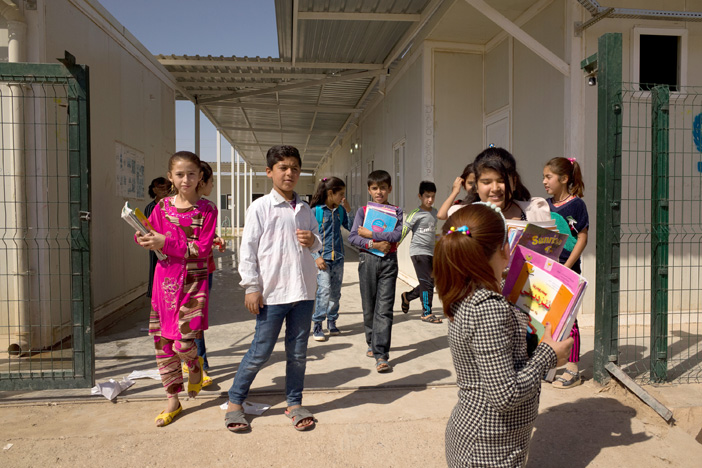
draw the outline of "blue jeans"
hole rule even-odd
[[[398,273],[398,263],[396,253],[389,253],[384,258],[365,252],[361,252],[359,256],[359,280],[363,312],[365,335],[367,345],[372,351],[376,359],[388,359],[391,342],[391,335],[393,320],[393,307],[395,299],[396,280]]]
[[[341,287],[343,278],[344,258],[338,260],[332,261],[325,260],[327,266],[327,270],[318,270],[317,275],[317,286],[315,310],[312,320],[314,322],[323,322],[325,318],[329,321],[337,321],[339,314],[339,303],[341,292]]]
[[[310,300],[287,304],[267,305],[263,306],[256,318],[256,324],[254,337],[250,347],[240,364],[231,387],[228,392],[229,402],[241,405],[247,397],[251,386],[258,372],[270,358],[284,321],[286,322],[285,339],[285,347],[287,363],[286,368],[286,398],[288,406],[301,405],[306,365],[306,354],[314,302]]]

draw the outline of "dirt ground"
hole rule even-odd
[[[317,417],[318,425],[309,432],[296,432],[283,414],[284,404],[280,395],[258,395],[251,400],[273,404],[272,408],[252,421],[252,432],[234,435],[223,428],[224,411],[218,407],[227,400],[219,393],[183,402],[184,412],[166,428],[154,428],[153,420],[164,404],[160,399],[119,400],[117,404],[103,400],[34,404],[5,404],[0,407],[0,467],[68,466],[75,467],[103,466],[108,467],[171,467],[194,459],[198,466],[294,467],[375,467],[444,466],[444,428],[457,396],[455,386],[443,386],[423,389],[356,390],[305,393],[305,404]],[[544,385],[540,415],[536,422],[528,467],[699,467],[702,459],[702,446],[680,427],[668,426],[657,414],[621,389],[599,387],[590,381],[577,389],[559,391]]]
[[[348,255],[342,290],[340,324],[344,333],[325,342],[310,341],[303,404],[315,414],[319,424],[309,432],[296,432],[283,413],[285,359],[283,338],[279,339],[270,362],[256,377],[249,400],[272,405],[262,416],[253,417],[251,433],[233,434],[224,429],[222,405],[239,363],[249,345],[255,323],[242,307],[243,294],[233,269],[221,264],[215,275],[207,347],[214,382],[194,400],[183,400],[184,411],[169,427],[155,428],[154,419],[166,404],[160,380],[140,379],[112,403],[100,396],[90,396],[90,389],[56,390],[0,393],[0,467],[168,467],[189,464],[199,467],[444,467],[444,429],[457,399],[453,367],[446,337],[446,323],[432,326],[420,321],[418,305],[407,314],[395,314],[391,355],[392,373],[378,374],[373,368],[373,360],[366,357],[355,258]],[[585,384],[565,391],[543,384],[539,417],[536,421],[528,466],[533,468],[588,467],[702,467],[702,445],[694,440],[702,425],[702,384],[692,384],[649,389],[662,403],[674,410],[678,424],[670,427],[652,410],[617,385],[600,387],[592,381],[594,329],[581,326],[581,363]],[[118,380],[135,370],[155,369],[152,339],[144,332],[149,308],[142,308],[123,318],[96,340],[96,381]],[[408,286],[398,280],[396,298]]]

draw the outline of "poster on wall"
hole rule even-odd
[[[116,195],[126,198],[140,199],[141,200],[145,198],[145,186],[144,182],[145,162],[144,154],[139,151],[115,141],[116,171]]]

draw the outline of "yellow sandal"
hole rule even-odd
[[[191,383],[191,377],[192,373],[189,373],[188,384],[188,389],[187,387],[189,397],[194,398],[201,390],[203,386],[205,376],[203,366],[204,366],[204,362],[202,357],[197,358],[200,368],[200,381],[196,383]],[[191,395],[192,392],[195,395]]]
[[[203,368],[202,386],[203,388],[208,386],[212,384],[213,383],[213,379],[208,375],[206,371],[205,372]]]
[[[183,409],[181,403],[175,411],[168,413],[166,413],[164,409],[155,419],[155,421],[157,424],[159,420],[163,420],[163,425],[156,427],[164,427],[170,424],[174,419]]]

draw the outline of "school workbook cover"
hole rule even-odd
[[[553,339],[559,341],[569,336],[580,306],[587,284],[586,279],[558,262],[521,245],[517,245],[514,252],[511,265],[503,290],[503,295],[519,309],[529,314],[532,331],[537,334],[540,343],[543,337],[546,323],[551,323]]]
[[[531,250],[541,254],[553,260],[558,260],[561,253],[565,246],[569,236],[561,233],[557,231],[542,227],[533,223],[528,223],[518,240],[516,245],[521,245]]]
[[[363,227],[374,233],[386,232],[390,232],[394,230],[398,221],[395,207],[391,205],[385,205],[372,202],[368,202],[366,206],[366,212]],[[385,253],[373,248],[368,251],[378,256],[384,257]]]

